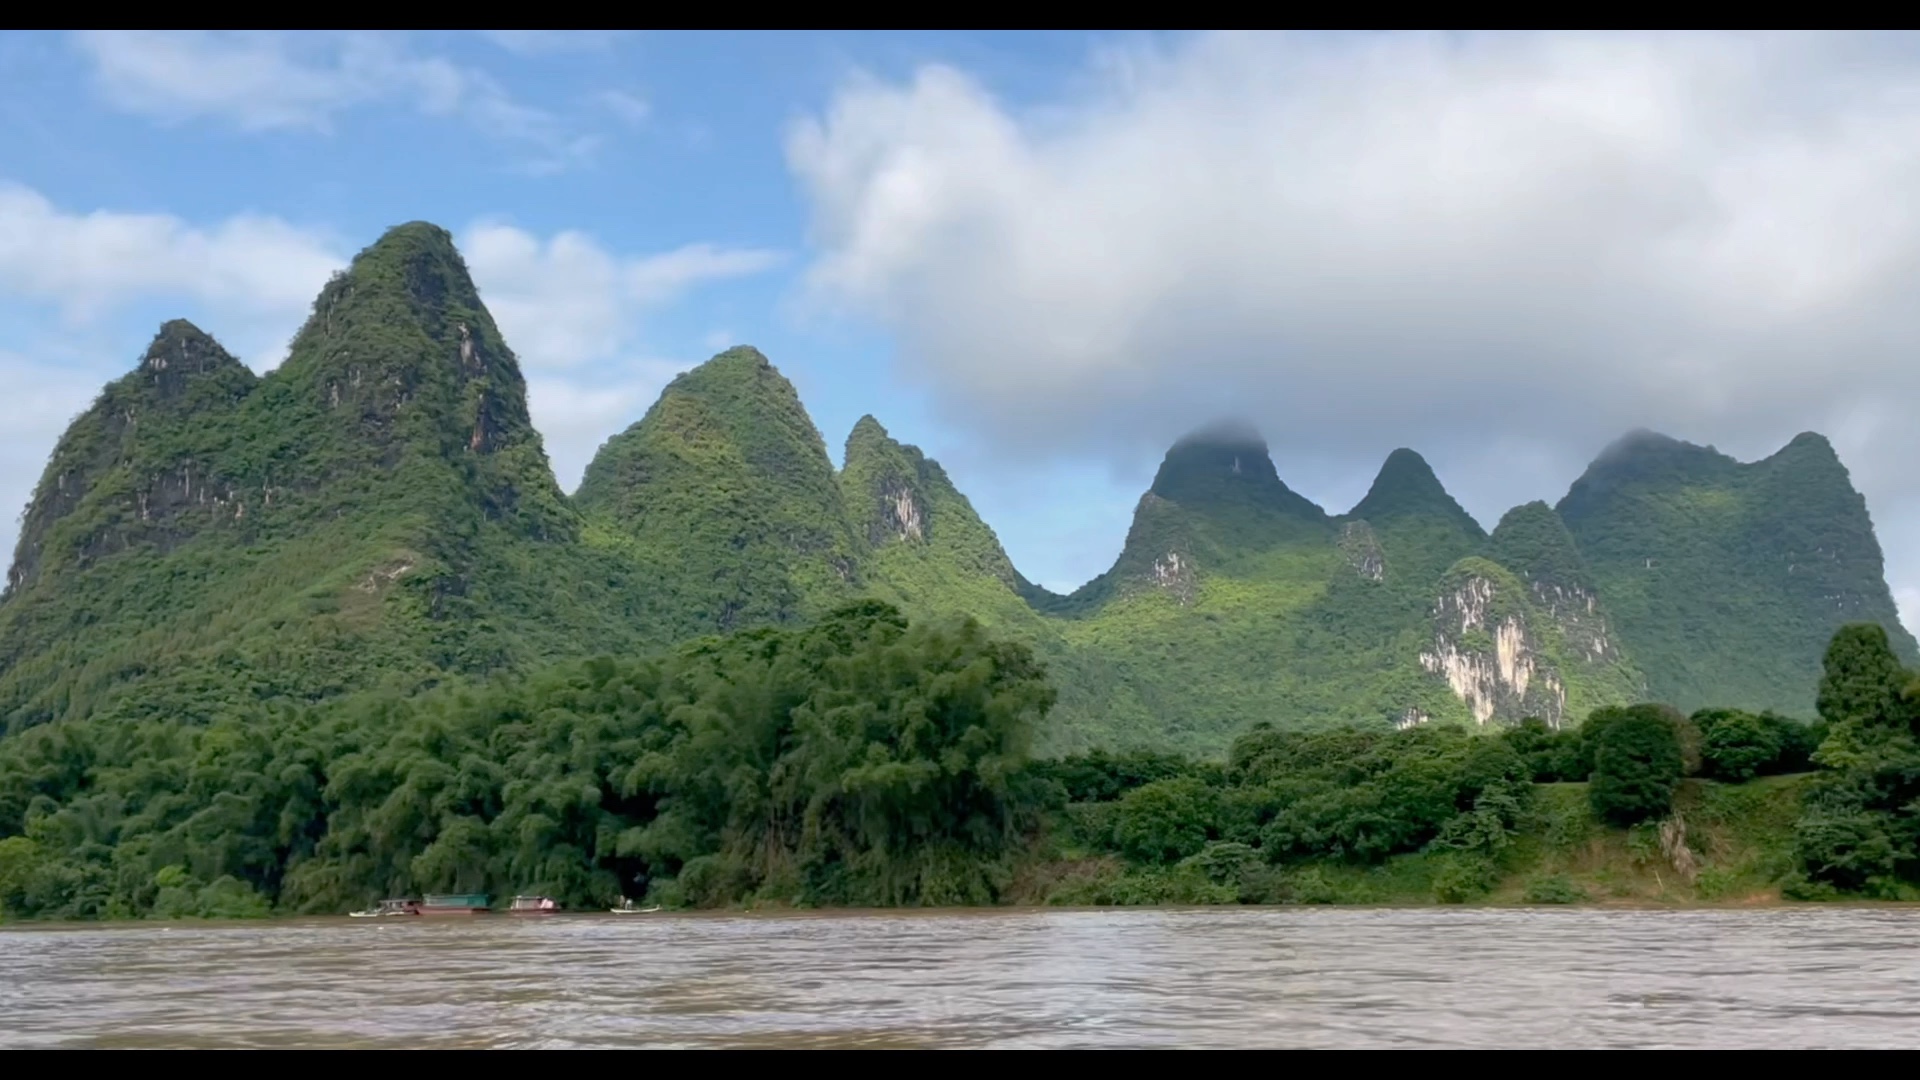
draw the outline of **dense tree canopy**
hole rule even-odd
[[[1920,875],[1920,685],[1899,663],[1882,628],[1871,624],[1842,628],[1827,650],[1818,699],[1829,733],[1814,758],[1827,769],[1798,828],[1798,847],[1809,874],[1817,881],[1842,889],[1889,897],[1905,896]]]
[[[432,891],[539,892],[585,908],[632,897],[685,906],[983,904],[1019,899],[1064,902],[1316,902],[1378,895],[1354,883],[1412,857],[1424,897],[1476,901],[1590,828],[1665,822],[1686,783],[1731,785],[1811,766],[1823,766],[1792,835],[1804,877],[1780,879],[1795,896],[1838,890],[1904,896],[1919,865],[1920,745],[1914,682],[1873,629],[1848,630],[1830,647],[1821,725],[1716,708],[1687,717],[1657,704],[1599,710],[1572,731],[1530,722],[1490,734],[1450,725],[1298,731],[1261,726],[1237,740],[1223,762],[1136,751],[1033,760],[1032,735],[1055,696],[1033,653],[966,620],[911,623],[891,605],[865,601],[802,629],[738,631],[649,658],[600,657],[512,677],[450,683],[425,693],[377,692],[311,707],[238,709],[199,725],[168,720],[57,722],[0,739],[0,914],[49,917],[234,916],[347,910],[381,898]],[[1587,889],[1558,871],[1525,880],[1527,902],[1571,902]],[[1706,802],[1696,789],[1687,813],[1765,814],[1764,803]],[[1540,784],[1585,783],[1577,815]]]
[[[1666,814],[1672,804],[1673,795],[1684,769],[1681,737],[1676,719],[1657,707],[1639,706],[1626,709],[1606,710],[1590,719],[1596,728],[1593,739],[1593,767],[1589,782],[1589,796],[1596,814],[1616,823],[1629,824]]]
[[[414,698],[380,694],[305,712],[223,719],[207,726],[52,724],[0,742],[0,898],[8,911],[85,917],[155,912],[242,914],[271,902],[291,910],[336,911],[387,896],[438,890],[541,891],[581,906],[646,894],[675,903],[718,904],[756,896],[803,904],[993,903],[1004,886],[1006,858],[1034,828],[1045,789],[1022,770],[1033,727],[1053,701],[1042,671],[1023,647],[992,639],[970,621],[909,627],[896,610],[873,603],[846,608],[805,631],[752,631],[690,646],[662,659],[583,661],[522,679],[454,686]]]

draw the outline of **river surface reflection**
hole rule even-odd
[[[1920,1047],[1920,910],[1888,907],[1731,911],[1236,909],[793,915],[505,917],[13,928],[0,933],[0,1047],[968,1047],[1001,1048],[1130,1047]]]

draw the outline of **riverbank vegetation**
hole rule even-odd
[[[0,913],[12,918],[226,917],[347,910],[381,898],[435,891],[538,892],[589,910],[630,896],[673,906],[1469,902],[1553,903],[1911,897],[1920,861],[1920,692],[1876,627],[1844,628],[1828,649],[1817,722],[1709,708],[1687,715],[1656,705],[1599,710],[1572,731],[1530,722],[1489,735],[1449,726],[1299,732],[1256,726],[1221,761],[1134,752],[1033,760],[1029,747],[1055,695],[1033,654],[964,620],[912,624],[886,604],[862,603],[800,630],[751,630],[644,659],[597,658],[482,684],[449,684],[416,696],[377,693],[306,709],[238,710],[192,722],[53,723],[0,739]]]

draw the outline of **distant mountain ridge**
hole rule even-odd
[[[1576,722],[1595,706],[1647,699],[1804,713],[1810,710],[1821,647],[1842,622],[1880,621],[1910,663],[1920,656],[1896,616],[1867,507],[1828,442],[1806,433],[1764,461],[1742,464],[1712,449],[1638,431],[1605,450],[1558,503],[1516,506],[1487,534],[1414,450],[1390,453],[1365,497],[1345,514],[1329,513],[1286,485],[1259,433],[1242,425],[1209,426],[1170,447],[1109,570],[1066,597],[1029,583],[940,465],[864,416],[847,437],[839,469],[790,382],[756,349],[735,347],[675,379],[642,418],[604,443],[571,499],[560,492],[527,411],[524,379],[444,229],[415,222],[392,229],[322,290],[284,365],[259,378],[191,323],[167,322],[130,373],[109,385],[59,440],[25,515],[0,612],[0,717],[10,729],[84,715],[206,717],[238,702],[305,702],[375,688],[393,692],[585,654],[641,651],[732,629],[805,623],[857,597],[883,598],[917,616],[968,614],[1033,647],[1050,665],[1061,694],[1043,749],[1130,745],[1213,751],[1259,720],[1279,725]]]

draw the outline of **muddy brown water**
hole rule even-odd
[[[349,1047],[392,1048],[853,1047],[898,1048],[1841,1047],[1920,1048],[1920,909],[1888,907],[1711,911],[1259,909],[858,913],[810,915],[485,917],[12,927],[0,932],[0,1047]]]

